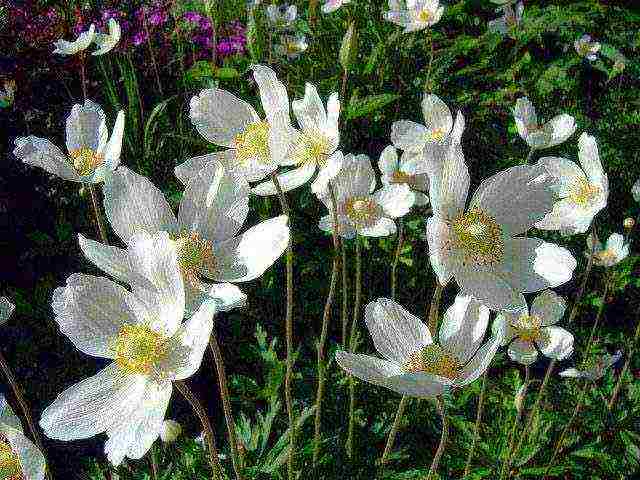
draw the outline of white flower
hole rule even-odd
[[[267,17],[271,24],[278,28],[284,28],[291,27],[294,23],[297,17],[297,7],[294,5],[286,5],[288,4],[278,5],[272,4],[267,7],[266,11]]]
[[[284,34],[280,36],[279,43],[274,46],[274,51],[277,55],[286,57],[290,60],[295,60],[308,49],[308,45],[305,34],[300,33],[296,35],[292,35]]]
[[[55,50],[51,53],[69,56],[74,55],[87,49],[94,40],[95,38],[95,25],[91,24],[88,30],[80,33],[76,40],[70,42],[63,39],[54,42]]]
[[[591,61],[596,60],[597,54],[600,50],[601,46],[599,42],[591,41],[591,35],[585,34],[574,42],[574,47],[579,56],[584,57]]]
[[[83,105],[79,104],[74,105],[66,121],[66,146],[68,154],[66,155],[56,146],[48,140],[33,136],[16,138],[13,154],[24,162],[41,168],[66,180],[84,183],[98,183],[104,181],[119,164],[124,128],[124,111],[119,112],[110,138],[106,123],[106,117],[101,107],[88,99]]]
[[[536,227],[545,230],[560,230],[567,233],[583,233],[588,230],[595,215],[606,207],[608,196],[608,177],[604,172],[599,156],[596,140],[584,132],[579,139],[579,160],[582,170],[575,163],[563,158],[553,157],[544,157],[539,160],[538,164],[544,167],[550,175],[557,180],[556,192],[560,198],[553,206],[553,210],[540,221],[536,223]]]
[[[417,161],[419,157],[415,156],[403,156],[402,160],[399,159],[395,147],[391,146],[387,146],[383,151],[378,162],[378,166],[382,174],[381,180],[384,185],[400,185],[404,184],[408,185],[413,192],[415,197],[415,205],[420,206],[428,205],[429,199],[425,192],[427,192],[429,187],[429,180],[427,174],[423,173],[416,173],[418,168]]]
[[[554,325],[561,320],[566,308],[566,302],[560,297],[550,290],[545,290],[534,299],[530,312],[526,305],[521,309],[511,312],[501,312],[496,319],[493,326],[494,331],[505,331],[503,345],[509,345],[508,354],[511,359],[519,363],[526,365],[534,363],[538,356],[538,350],[545,356],[559,361],[568,358],[573,352],[573,335],[563,328]]]
[[[471,295],[489,308],[515,310],[525,305],[523,294],[557,286],[571,279],[576,261],[568,250],[537,238],[517,236],[527,232],[535,222],[541,219],[551,210],[554,199],[552,180],[542,166],[519,165],[503,171],[483,181],[473,196],[465,211],[470,179],[459,139],[464,121],[456,121],[457,125],[443,162],[431,175],[430,196],[433,214],[427,221],[427,235],[431,262],[441,285],[446,285],[453,276],[464,294]]]
[[[521,22],[524,10],[524,6],[522,2],[518,2],[514,9],[512,5],[507,4],[499,8],[503,11],[503,17],[488,22],[488,26],[489,30],[503,35],[513,36],[515,30]]]
[[[228,148],[222,151],[189,159],[175,169],[176,176],[185,184],[200,171],[203,166],[212,160],[217,160],[250,182],[260,181],[277,169],[281,161],[289,150],[292,132],[289,101],[286,88],[277,78],[275,72],[266,66],[253,65],[253,75],[258,85],[262,106],[265,112],[266,117],[263,121],[252,106],[227,91],[216,88],[203,90],[190,100],[190,115],[191,121],[203,138],[216,145]]]
[[[141,281],[132,283],[132,292],[106,278],[74,273],[67,280],[67,286],[55,289],[52,304],[60,330],[83,352],[89,355],[114,360],[106,368],[66,390],[43,412],[40,425],[50,438],[66,441],[91,437],[104,432],[108,438],[104,449],[112,464],[119,465],[125,457],[141,459],[158,437],[172,392],[172,382],[188,378],[198,370],[213,327],[213,316],[219,306],[214,301],[205,303],[183,324],[185,292],[174,243],[166,232],[151,234],[143,232],[130,238],[127,265]]]
[[[161,439],[164,443],[172,443],[176,441],[182,432],[182,426],[177,422],[173,420],[164,420],[162,423],[159,435]]]
[[[352,1],[350,0],[326,0],[326,1],[322,7],[323,14],[324,13],[330,13],[335,11],[344,5],[348,4]]]
[[[6,297],[0,297],[0,325],[4,324],[9,320],[13,313],[15,309],[15,305]]]
[[[118,22],[114,18],[110,18],[108,24],[108,34],[98,33],[95,34],[95,43],[98,48],[91,54],[95,56],[103,55],[112,50],[119,43],[121,36],[121,28]]]
[[[636,202],[640,203],[640,177],[634,184],[631,191],[633,197]]]
[[[574,118],[567,114],[563,114],[556,116],[544,124],[539,123],[534,106],[526,96],[518,99],[513,112],[518,132],[530,147],[534,149],[545,149],[562,143],[568,139],[575,131],[576,127]]]
[[[6,401],[4,396],[0,394],[0,474],[1,478],[9,480],[17,479],[22,480],[44,480],[46,466],[43,454],[24,434],[22,424]]]
[[[331,181],[335,194],[337,206],[338,234],[345,238],[352,238],[356,235],[376,237],[392,235],[397,230],[393,219],[400,217],[408,213],[415,200],[414,194],[406,184],[387,185],[374,193],[376,184],[375,175],[369,159],[366,155],[356,155],[349,154],[344,157],[342,165],[336,177]],[[326,191],[318,195],[330,213],[320,219],[319,226],[324,231],[333,232],[334,226],[332,199]]]
[[[586,255],[589,256],[593,250],[593,261],[595,265],[606,267],[612,267],[624,260],[629,254],[629,243],[625,243],[623,235],[616,233],[611,234],[604,247],[595,235],[592,232],[587,238],[587,246]],[[592,244],[595,240],[595,246]]]
[[[338,125],[340,109],[340,102],[335,92],[330,95],[325,107],[314,85],[306,83],[304,99],[292,101],[292,108],[301,130],[292,130],[289,150],[279,164],[286,166],[292,166],[296,168],[278,175],[278,179],[283,191],[290,191],[303,185],[309,181],[317,170],[320,170],[317,179],[312,186],[313,191],[317,193],[323,191],[327,181],[337,173],[337,168],[342,156],[332,157],[338,148],[340,137]],[[252,192],[258,195],[275,195],[277,191],[272,181],[267,181],[253,188]]]
[[[405,28],[404,32],[407,33],[424,29],[437,23],[441,18],[444,11],[444,7],[439,5],[439,0],[388,0],[389,11],[385,12],[384,18],[389,21]]]
[[[186,281],[187,311],[193,311],[206,298],[211,297],[218,300],[221,309],[229,309],[244,304],[246,297],[233,283],[250,281],[258,277],[280,257],[288,245],[290,233],[287,216],[281,216],[264,221],[241,234],[239,232],[245,222],[249,209],[249,187],[246,181],[235,172],[226,170],[219,162],[211,160],[190,180],[181,199],[177,220],[161,191],[147,179],[124,167],[119,168],[104,188],[104,209],[112,228],[124,243],[130,246],[131,239],[139,232],[155,233],[161,231],[168,232],[176,249],[181,270]],[[87,257],[112,276],[127,282],[125,250],[108,246],[80,237],[80,246]],[[224,283],[210,284],[207,280]]]
[[[502,340],[500,333],[482,344],[489,319],[489,310],[468,297],[458,295],[446,312],[436,342],[432,337],[426,325],[418,318],[390,299],[382,298],[368,304],[365,310],[365,320],[376,349],[383,359],[361,354],[356,354],[338,351],[336,357],[338,364],[346,371],[367,382],[387,388],[401,394],[416,397],[434,397],[454,388],[462,387],[476,380],[488,367]]]
[[[573,368],[565,369],[558,374],[563,377],[576,378],[584,378],[592,381],[596,381],[603,377],[607,369],[609,368],[619,361],[622,357],[621,351],[617,351],[614,355],[609,354],[605,354],[594,360],[585,363],[578,368],[579,369]]]

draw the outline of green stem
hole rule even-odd
[[[431,84],[431,78],[432,68],[434,57],[434,44],[432,36],[432,31],[429,29],[426,36],[426,40],[429,46],[430,53],[426,78],[424,86],[425,92],[429,93],[432,91]]]
[[[436,278],[436,285],[433,294],[432,300],[429,308],[428,321],[428,325],[431,335],[435,338],[437,333],[439,309],[441,301],[443,291],[443,287]]]
[[[613,282],[612,275],[610,272],[607,272],[605,280],[605,284],[599,307],[592,327],[585,351],[585,358],[588,358],[593,344],[596,332],[598,328],[601,317],[606,303],[607,297],[609,293]]]
[[[442,430],[440,442],[437,449],[431,464],[426,480],[431,480],[438,470],[439,463],[445,448],[448,437],[448,423],[444,401],[441,396],[437,396],[436,400],[442,421]]]
[[[398,228],[397,245],[393,262],[392,266],[391,279],[391,297],[395,302],[396,296],[396,290],[397,268],[398,266],[404,239],[404,225],[402,217],[398,223]]]
[[[484,397],[486,388],[487,378],[487,372],[486,370],[482,376],[482,380],[480,393],[478,401],[472,444],[468,454],[464,472],[465,477],[469,474],[474,452],[479,436],[479,432],[482,418],[484,402]]]
[[[587,283],[592,270],[596,243],[595,242],[596,230],[595,219],[591,231],[591,235],[593,235],[594,240],[592,243],[590,254],[588,258],[587,265],[586,269],[584,273],[580,288],[575,298],[567,323],[568,325],[572,324],[577,314],[583,295],[584,295]]]
[[[407,396],[403,395],[398,405],[393,424],[388,437],[383,454],[379,463],[383,466],[387,463],[387,460],[395,442],[395,439],[400,426],[401,420],[408,400]]]
[[[344,348],[347,348],[348,336],[348,283],[347,266],[346,243],[343,239],[341,243],[341,266],[342,280],[341,284],[342,294],[342,310],[341,314],[342,332],[342,343]]]
[[[357,234],[355,239],[356,249],[356,275],[355,296],[353,317],[351,327],[349,346],[349,350],[352,354],[356,347],[356,331],[361,301],[362,273],[361,242]],[[349,379],[349,408],[348,435],[346,447],[347,456],[351,459],[353,454],[353,442],[355,421],[354,417],[355,411],[355,384],[352,374]]]
[[[88,188],[90,193],[92,204],[94,214],[99,233],[101,240],[105,245],[109,245],[106,229],[99,205],[95,188],[94,184],[88,184]]]
[[[516,430],[519,425],[524,407],[524,405],[521,408],[517,409],[516,416],[514,419],[511,430],[508,437],[508,443],[505,460],[503,463],[500,473],[499,478],[502,479],[504,475],[508,472],[511,466],[512,458],[511,453],[513,450],[516,436],[515,435]],[[522,395],[523,399],[523,404],[527,393],[530,377],[530,370],[528,365],[525,365],[525,375],[523,391]]]
[[[640,340],[640,310],[639,308],[637,319],[636,318],[637,324],[635,334],[630,347],[629,346],[627,357],[613,391],[612,396],[607,405],[608,410],[611,411],[614,406],[618,396],[625,376],[627,372],[638,345],[638,340]]]

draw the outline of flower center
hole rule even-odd
[[[452,223],[453,235],[453,247],[463,251],[465,263],[482,264],[482,265],[491,264],[498,262],[503,258],[504,252],[504,244],[502,236],[502,229],[495,219],[478,208],[474,208],[469,211],[458,216]]]
[[[426,134],[427,140],[428,141],[438,142],[442,142],[444,140],[445,136],[445,131],[441,128],[435,128]]]
[[[537,342],[544,339],[547,335],[545,331],[542,330],[542,323],[541,318],[535,315],[523,314],[511,325],[515,331],[515,335],[521,340],[525,342]]]
[[[401,184],[414,185],[416,176],[397,170],[392,173],[390,183],[395,184]]]
[[[116,343],[116,362],[119,368],[128,373],[142,374],[149,375],[156,364],[165,357],[166,351],[165,338],[159,333],[151,329],[145,325],[124,325],[120,331]]]
[[[321,168],[326,164],[328,156],[330,152],[330,147],[328,139],[323,135],[318,132],[314,134],[304,133],[301,135],[299,140],[293,149],[292,157],[295,161],[297,165],[301,165],[311,163],[318,165]]]
[[[265,164],[270,162],[269,137],[269,132],[270,128],[268,122],[264,121],[260,121],[249,124],[242,133],[237,135],[234,139],[234,143],[236,151],[236,159],[239,164],[245,165],[253,161]]]
[[[77,173],[82,176],[92,174],[98,166],[102,164],[104,160],[104,156],[87,147],[79,147],[81,148],[74,149],[69,152],[70,156],[73,161],[73,166]]]
[[[340,213],[344,214],[356,227],[361,228],[373,225],[378,219],[380,215],[380,208],[374,200],[368,197],[351,197],[346,200],[342,206]]]
[[[5,438],[0,438],[0,480],[22,480],[22,469],[18,455],[13,450],[11,446]]]
[[[296,54],[300,53],[302,49],[301,48],[298,42],[294,40],[289,40],[285,42],[285,49],[288,54]]]
[[[605,249],[601,251],[594,254],[594,260],[598,265],[605,266],[611,266],[616,263],[618,258],[616,254],[613,250],[609,249]]]
[[[422,9],[417,15],[417,20],[420,22],[425,23],[429,23],[434,17],[433,13],[430,10],[426,9]]]
[[[569,197],[575,204],[583,208],[593,204],[601,192],[601,188],[598,186],[590,184],[586,179],[580,179],[578,183],[573,186]]]
[[[432,344],[425,347],[421,350],[412,354],[409,358],[408,362],[404,365],[404,369],[410,373],[417,373],[422,372],[447,378],[454,380],[460,376],[462,368],[462,364],[458,361],[456,357],[446,352],[439,344]]]
[[[201,238],[197,232],[190,232],[180,236],[174,240],[177,252],[179,265],[185,279],[193,284],[197,284],[201,270],[213,271],[215,267],[215,258],[213,254],[212,243],[208,240]]]

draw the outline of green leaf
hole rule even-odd
[[[358,34],[355,26],[355,22],[351,22],[342,40],[341,47],[339,53],[339,60],[344,71],[349,71],[357,56],[358,50]]]
[[[345,114],[345,119],[350,120],[365,116],[382,108],[399,99],[401,96],[397,94],[390,94],[385,94],[373,95],[360,99],[352,100],[350,104],[347,107]]]

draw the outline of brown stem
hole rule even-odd
[[[161,97],[164,96],[157,62],[156,59],[154,50],[152,45],[150,32],[148,28],[147,20],[145,15],[143,19],[143,24],[147,38],[147,41],[146,41],[150,55],[152,66],[154,73],[157,87]]]
[[[519,409],[518,409],[508,437],[507,456],[504,461],[500,472],[499,478],[502,479],[511,466],[512,459],[511,452],[513,451],[515,440],[515,434],[516,430],[519,425],[524,407],[524,405]],[[528,365],[525,365],[525,369],[524,390],[522,394],[523,398],[523,403],[526,396],[530,378],[530,370]]]
[[[479,435],[479,432],[482,418],[484,402],[484,398],[487,380],[487,372],[486,370],[482,376],[482,380],[480,393],[478,401],[477,409],[476,418],[474,429],[472,444],[468,454],[464,472],[464,476],[467,476],[469,473],[473,456]]]
[[[341,88],[340,101],[346,106],[347,101],[346,100],[347,83],[348,79],[348,70],[345,68],[343,71],[341,82]]]
[[[628,354],[613,391],[612,396],[607,405],[608,410],[611,411],[616,401],[618,396],[625,376],[630,366],[630,364],[637,348],[638,342],[640,338],[640,309],[638,310],[637,325],[635,334],[630,347],[628,350]]]
[[[341,266],[342,280],[341,284],[342,292],[342,310],[341,314],[342,330],[342,340],[343,348],[347,348],[348,336],[348,283],[347,266],[346,243],[343,239],[341,243]]]
[[[178,390],[185,398],[201,421],[203,428],[205,441],[207,444],[210,465],[212,470],[214,480],[223,480],[223,469],[220,462],[215,440],[215,433],[207,415],[206,411],[196,396],[185,381],[176,381],[174,384]]]
[[[351,327],[349,346],[349,350],[352,354],[356,347],[356,331],[359,314],[361,299],[362,277],[362,267],[361,242],[359,236],[356,235],[355,241],[356,247],[356,275],[355,296],[353,317]],[[350,375],[349,382],[349,410],[348,433],[346,449],[348,458],[352,459],[353,451],[353,442],[355,421],[354,417],[355,411],[355,383],[352,375]]]
[[[294,480],[295,476],[294,468],[295,458],[295,439],[296,433],[295,416],[293,408],[292,388],[293,374],[293,262],[293,253],[292,242],[291,238],[287,246],[286,267],[286,296],[287,300],[285,324],[286,334],[286,347],[287,355],[285,379],[285,400],[289,423],[289,446],[287,464],[288,480]],[[272,176],[272,180],[277,191],[283,213],[291,220],[290,209],[285,195],[275,172]]]
[[[241,455],[239,450],[231,404],[226,373],[221,350],[217,340],[215,327],[209,339],[209,346],[212,352],[219,383],[220,392],[227,429],[231,451],[232,463],[237,480],[242,480],[242,462]]]
[[[152,445],[149,452],[149,460],[151,467],[152,479],[154,480],[158,480],[158,467],[156,458],[154,445]]]
[[[392,266],[391,281],[391,297],[395,302],[396,296],[396,288],[397,268],[399,261],[403,244],[404,238],[404,225],[402,217],[398,223],[398,231],[397,246]]]
[[[436,285],[433,294],[432,300],[429,309],[428,320],[428,324],[429,330],[434,339],[437,334],[438,320],[439,309],[442,297],[443,287],[436,278]]]
[[[440,442],[437,449],[435,454],[427,476],[425,480],[431,480],[436,473],[438,469],[439,463],[445,448],[448,436],[448,423],[445,406],[444,402],[441,396],[437,396],[436,400],[441,417],[442,421],[442,430]]]
[[[406,405],[408,398],[404,395],[403,395],[398,405],[393,424],[388,437],[383,454],[379,463],[383,466],[387,463],[387,460],[395,442],[395,439],[400,426],[401,421]]]
[[[108,241],[106,228],[101,213],[99,205],[95,188],[94,184],[88,184],[94,214],[96,223],[101,240],[105,245],[108,245]]]
[[[83,99],[86,103],[87,97],[88,99],[87,88],[86,64],[86,52],[81,52],[79,57],[80,59],[80,68],[81,82],[83,97]]]
[[[591,230],[591,234],[594,240],[592,243],[590,254],[588,258],[587,266],[585,271],[583,277],[579,290],[575,298],[567,323],[568,325],[572,324],[577,314],[578,309],[582,298],[585,292],[586,286],[593,266],[593,262],[595,250],[595,240],[596,234],[595,219]]]

